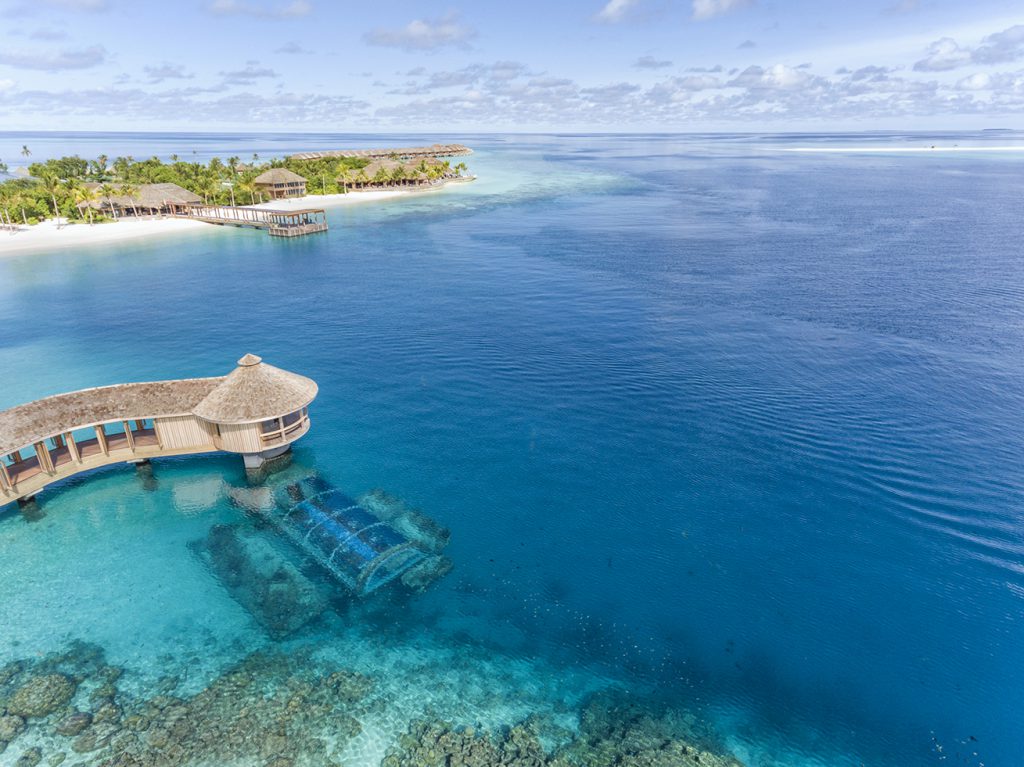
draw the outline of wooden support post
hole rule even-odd
[[[81,463],[81,457],[71,432],[68,432],[65,436],[67,445],[70,453],[73,459],[76,463]]]
[[[122,424],[129,448],[133,453],[135,450],[135,446],[134,439],[129,421],[122,421]]]
[[[13,481],[12,481],[4,461],[0,458],[0,484],[6,489],[13,490]]]
[[[94,426],[97,437],[97,440],[101,448],[104,455],[109,455],[109,450],[104,429],[102,424]]]
[[[44,442],[39,442],[34,445],[37,458],[40,466],[43,471],[51,474],[55,472],[55,470],[50,457],[49,451]]]

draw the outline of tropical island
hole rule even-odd
[[[167,162],[155,156],[140,161],[130,156],[85,158],[70,156],[31,163],[0,184],[0,231],[35,237],[0,238],[0,253],[122,239],[194,226],[200,218],[182,215],[190,206],[291,209],[306,203],[342,204],[440,188],[446,184],[473,180],[464,161],[454,163],[450,158],[471,153],[470,148],[456,144],[436,144],[428,147],[310,152],[262,161],[257,153],[244,163],[240,157],[214,158],[206,163],[171,155]],[[105,228],[102,234],[85,234],[83,230],[102,223],[134,221],[134,227]],[[21,152],[26,161],[32,153],[26,145]],[[0,162],[0,172],[6,173],[8,167]]]

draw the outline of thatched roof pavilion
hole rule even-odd
[[[300,175],[286,168],[272,168],[262,173],[254,179],[254,184],[262,191],[268,194],[271,199],[276,199],[305,196],[307,180]]]
[[[264,460],[286,450],[309,429],[308,407],[317,394],[317,384],[310,379],[263,363],[259,357],[247,353],[229,375],[219,377],[122,384],[55,395],[0,412],[0,503],[29,496],[51,483],[83,471],[118,462],[135,462],[153,457],[223,451],[243,454],[248,465],[261,465]]]
[[[208,421],[221,424],[241,424],[264,420],[270,417],[280,417],[304,408],[316,397],[318,389],[317,384],[309,378],[263,363],[261,358],[248,353],[238,361],[238,366],[193,408],[192,413]]]
[[[136,193],[132,195],[115,194],[108,196],[99,194],[100,184],[91,182],[82,185],[94,193],[95,199],[77,205],[81,210],[88,206],[98,210],[113,208],[122,213],[138,211],[163,213],[168,212],[172,204],[198,203],[203,201],[201,197],[174,183],[141,184],[136,186]],[[120,192],[120,187],[115,184],[115,188]]]

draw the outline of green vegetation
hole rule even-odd
[[[225,204],[253,204],[262,200],[253,180],[268,168],[284,167],[306,178],[310,194],[334,194],[346,192],[349,183],[370,181],[362,170],[370,163],[366,159],[346,158],[324,158],[311,160],[277,159],[260,165],[258,154],[253,154],[251,164],[243,163],[239,157],[215,158],[207,164],[184,161],[174,154],[167,163],[156,157],[138,161],[131,157],[117,157],[112,162],[104,155],[90,161],[76,156],[31,163],[28,167],[31,178],[8,180],[0,184],[0,223],[20,223],[33,224],[50,217],[70,220],[101,221],[108,218],[84,203],[94,201],[108,202],[112,196],[132,195],[141,184],[174,183],[200,196],[208,203]],[[433,180],[453,172],[450,163],[420,163],[412,169],[401,166],[390,172],[382,171],[372,180],[381,183],[406,179],[413,171],[424,173]],[[26,145],[20,152],[26,159],[32,154]],[[461,172],[466,166],[461,162],[454,170]]]

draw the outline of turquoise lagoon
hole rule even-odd
[[[124,246],[0,259],[0,408],[64,390],[124,381],[221,374],[247,351],[319,381],[312,428],[293,459],[351,494],[384,487],[451,529],[454,572],[421,597],[343,602],[284,642],[272,641],[188,548],[214,525],[244,519],[227,492],[246,483],[238,461],[219,456],[159,462],[149,483],[128,467],[107,470],[43,493],[38,514],[0,511],[0,664],[64,651],[76,640],[94,643],[123,671],[118,694],[127,702],[163,693],[188,698],[255,651],[271,648],[301,664],[348,668],[375,680],[369,703],[358,710],[359,734],[327,743],[329,757],[347,767],[377,764],[414,719],[430,718],[497,732],[534,716],[550,745],[573,735],[590,696],[608,690],[706,724],[711,742],[751,765],[1013,765],[1024,751],[1018,715],[1024,700],[1024,540],[1021,535],[1024,335],[1021,195],[1024,154],[792,153],[790,148],[1023,142],[1020,135],[876,136],[466,136],[478,182],[404,199],[332,209],[329,234],[284,243],[255,232],[213,229]],[[0,135],[0,147],[29,142],[35,154],[270,155],[321,146],[418,142],[418,136]],[[30,731],[0,755],[6,765],[37,741],[48,754],[60,744]]]

